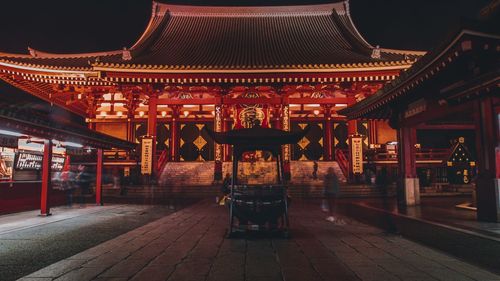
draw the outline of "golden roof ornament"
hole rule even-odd
[[[122,53],[122,60],[123,60],[127,61],[132,59],[132,56],[130,50],[129,50],[125,47],[124,46]]]
[[[381,52],[380,47],[378,44],[376,47],[372,49],[372,51],[371,58],[376,59],[380,59],[381,57]]]

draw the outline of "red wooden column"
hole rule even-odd
[[[231,128],[231,121],[227,119],[230,119],[230,108],[226,107],[223,110],[223,132],[226,132],[230,130]],[[226,144],[224,144],[223,147],[224,156],[223,160],[226,161],[231,161],[230,149],[230,145]]]
[[[44,140],[44,147],[42,167],[42,178],[40,210],[40,216],[47,216],[51,215],[50,210],[49,198],[49,194],[51,187],[51,171],[52,149],[52,140]]]
[[[291,158],[291,148],[289,144],[287,144],[283,146],[283,161],[282,159],[283,166],[283,170],[284,180],[288,182],[291,178],[290,160]],[[289,109],[288,99],[284,99],[282,106],[282,125],[281,129],[285,131],[290,131],[291,129],[290,118],[290,107]]]
[[[148,114],[147,131],[147,135],[153,137],[153,144],[151,154],[152,152],[152,173],[151,178],[155,179],[157,172],[156,170],[157,164],[156,145],[157,141],[156,137],[157,133],[157,109],[158,97],[157,93],[151,93],[149,97],[148,106]]]
[[[398,153],[399,175],[400,180],[398,188],[398,199],[400,204],[406,206],[411,206],[420,204],[420,198],[419,181],[416,170],[416,158],[415,154],[416,150],[415,146],[416,142],[416,129],[409,127],[403,127],[398,129]]]
[[[349,120],[347,123],[347,129],[348,137],[353,135],[357,135],[357,120]],[[352,163],[349,163],[348,168],[348,175],[346,175],[348,179],[349,183],[350,182],[354,181],[354,175],[352,172]],[[352,152],[351,147],[351,145],[349,145],[348,148],[348,155],[346,155],[347,159],[351,159]],[[350,105],[351,105],[355,103],[355,101],[352,101],[347,104]]]
[[[223,170],[222,172],[223,154],[223,148],[222,144],[214,143],[215,149],[214,166],[215,164],[214,171],[214,180],[219,181],[217,180],[222,180],[222,176]],[[223,109],[221,104],[216,104],[214,110],[215,110],[214,121],[214,131],[217,132],[221,132],[223,129],[223,124],[224,120],[223,115]]]
[[[134,137],[134,122],[133,124],[134,117],[133,113],[127,113],[127,140],[131,142],[135,142]]]
[[[368,139],[370,144],[376,144],[378,143],[377,130],[377,122],[379,121],[374,120],[370,120],[369,123],[368,128],[369,126],[369,134]]]
[[[282,128],[281,111],[281,106],[278,105],[274,107],[274,122],[273,127],[276,129],[280,129]]]
[[[170,152],[171,150],[170,156],[170,160],[173,161],[178,161],[179,157],[178,152],[178,127],[179,111],[179,107],[177,106],[172,106],[172,117],[170,129]]]
[[[93,97],[92,97],[88,99],[87,119],[87,125],[88,129],[95,130],[95,123],[90,121],[91,120],[94,118],[96,118],[97,100]]]
[[[96,205],[103,205],[102,194],[102,182],[103,162],[103,149],[98,147],[97,152],[96,173],[96,184],[95,182],[96,190],[95,189],[96,196]]]
[[[324,130],[324,160],[327,161],[332,161],[333,157],[332,152],[332,143],[333,139],[332,132],[332,126],[333,126],[330,113],[331,107],[330,105],[325,105],[324,108],[325,115]]]
[[[499,141],[499,117],[494,105],[494,97],[486,97],[476,101],[474,108],[476,122],[476,144],[478,171],[476,183],[477,211],[477,219],[481,221],[494,222],[500,222],[500,180],[498,176],[499,165],[498,161],[500,150]]]
[[[347,127],[349,137],[351,135],[356,135],[357,133],[357,120],[349,120],[347,123]]]

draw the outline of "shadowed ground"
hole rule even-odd
[[[456,259],[450,256],[392,234],[387,234],[378,229],[350,220],[344,225],[338,225],[328,222],[317,204],[296,201],[291,209],[292,238],[288,240],[277,238],[247,236],[240,239],[224,239],[227,225],[227,209],[204,201],[140,227],[94,247],[67,258],[29,275],[21,280],[219,280],[385,280],[500,280],[499,276]]]
[[[47,218],[37,217],[38,211],[27,212],[4,216],[0,216],[0,281],[14,280],[39,269],[101,243],[173,212],[166,206],[113,205],[108,205],[103,207],[89,206],[82,208],[78,205],[72,208],[61,207],[53,209],[53,215]]]

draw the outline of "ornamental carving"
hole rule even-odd
[[[193,99],[193,97],[191,93],[185,92],[180,92],[178,96],[179,99]]]
[[[256,105],[254,106],[248,106],[241,110],[238,117],[240,122],[243,126],[245,128],[251,128],[256,124],[262,124],[265,117],[265,113],[264,113],[263,109]]]

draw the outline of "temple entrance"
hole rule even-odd
[[[180,161],[214,161],[214,145],[213,140],[209,137],[204,129],[206,127],[210,129],[213,129],[213,124],[208,122],[201,123],[195,122],[180,123],[180,140],[179,145]]]

